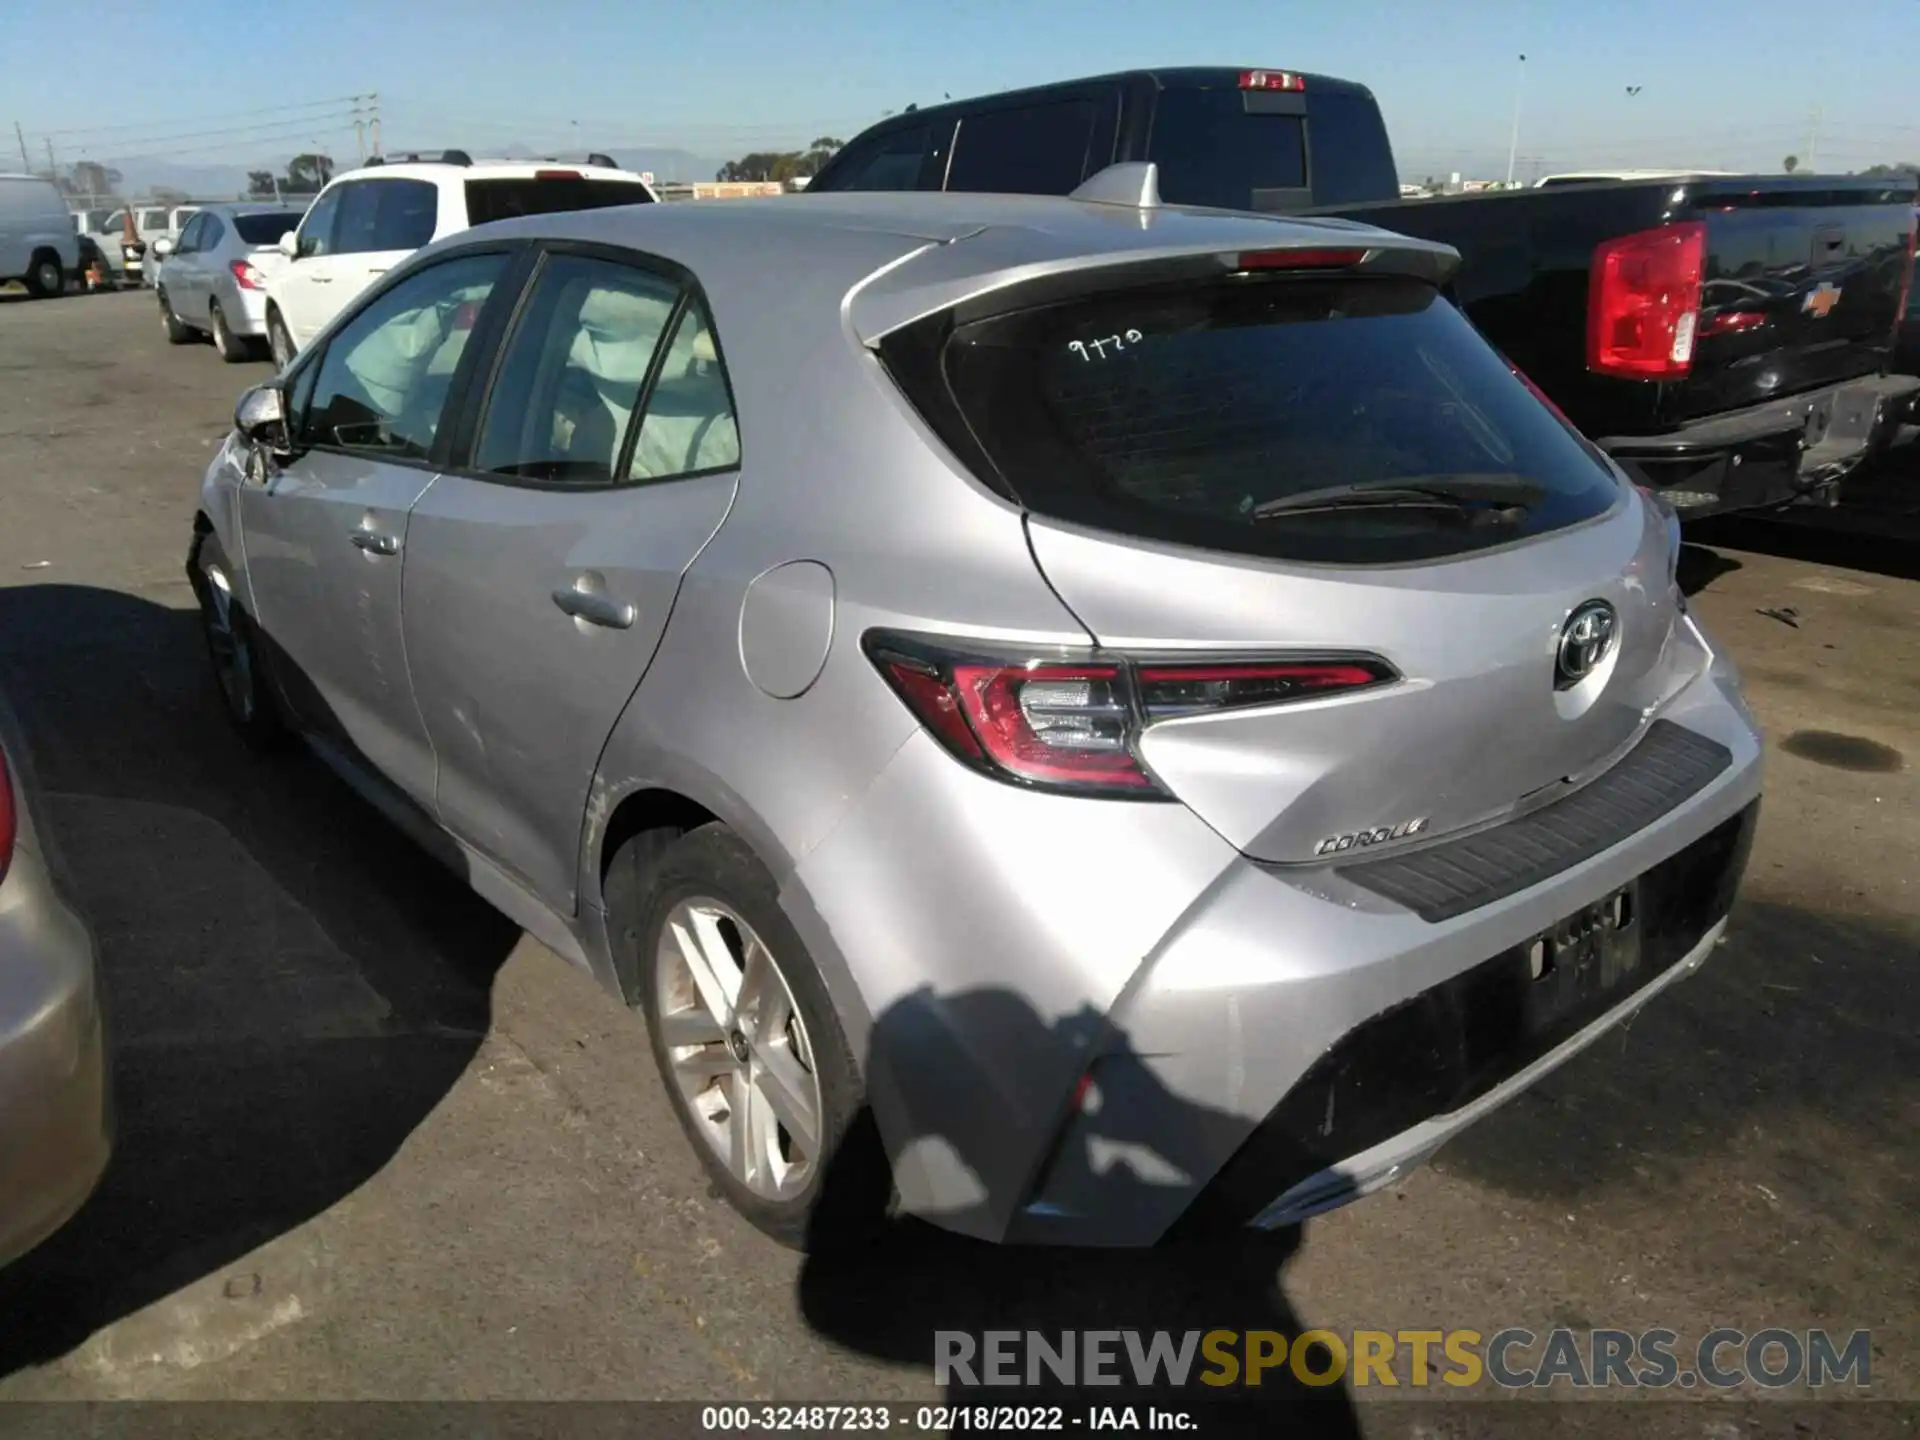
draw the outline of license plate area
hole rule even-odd
[[[1520,947],[1526,958],[1529,981],[1526,993],[1525,1027],[1535,1033],[1556,1028],[1572,1015],[1603,1009],[1607,997],[1635,989],[1641,967],[1640,882],[1636,880],[1570,915]]]

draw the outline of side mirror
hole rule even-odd
[[[237,432],[251,444],[281,454],[289,453],[290,448],[286,419],[285,394],[279,384],[267,383],[249,389],[240,398],[235,408],[234,421]]]
[[[300,244],[297,230],[289,230],[282,235],[277,243],[278,251],[290,259],[297,258]]]
[[[153,241],[152,252],[157,259],[163,259],[173,253],[176,244],[172,239],[162,236]]]

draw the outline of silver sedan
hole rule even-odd
[[[156,240],[154,248],[160,262],[154,280],[167,339],[176,344],[194,343],[203,333],[210,336],[223,359],[237,364],[265,353],[265,270],[282,262],[277,240],[297,225],[304,210],[280,206],[227,204],[210,206],[192,216],[176,241]]]
[[[17,730],[0,700],[0,1265],[14,1260],[58,1229],[90,1197],[112,1150],[109,1077],[91,934],[56,878],[48,836],[36,826],[35,797]]]

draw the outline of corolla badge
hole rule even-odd
[[[1564,624],[1557,647],[1555,673],[1555,689],[1560,690],[1572,688],[1594,672],[1612,649],[1617,635],[1618,621],[1614,608],[1604,600],[1591,600],[1577,607]]]
[[[1426,830],[1430,822],[1427,816],[1400,821],[1394,825],[1377,827],[1325,838],[1316,844],[1313,853],[1317,856],[1341,853],[1418,835]]]

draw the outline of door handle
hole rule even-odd
[[[352,543],[362,550],[375,555],[390,556],[396,554],[399,548],[398,539],[394,536],[361,530],[357,530],[351,533]]]
[[[308,277],[310,283],[317,284],[321,284],[332,283],[333,277],[325,275],[313,274]]]
[[[623,629],[631,628],[637,617],[637,611],[632,604],[619,601],[605,594],[572,588],[553,590],[552,600],[563,612],[588,623],[608,628]]]

